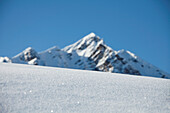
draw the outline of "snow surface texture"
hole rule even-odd
[[[0,62],[5,62],[20,63],[24,64],[41,65],[46,66],[61,67],[77,69],[90,70],[102,71],[107,72],[122,73],[126,74],[139,75],[149,76],[163,78],[170,78],[170,74],[169,74],[150,64],[146,62],[134,54],[129,51],[123,50],[116,51],[107,46],[102,39],[101,39],[93,33],[90,33],[90,34],[84,37],[75,43],[66,47],[62,49],[60,49],[57,47],[53,47],[45,51],[38,53],[32,48],[30,47],[25,50],[17,55],[10,59],[6,57],[2,57],[0,58]]]
[[[0,113],[170,113],[170,80],[168,79],[154,78],[150,77],[132,76],[120,74],[112,73],[101,72],[69,69],[48,67],[25,65],[21,64],[16,64],[0,63]]]

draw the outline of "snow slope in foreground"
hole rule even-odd
[[[27,65],[19,64],[10,64],[0,63],[0,113],[53,113],[51,112],[58,113],[104,113],[102,112],[111,113],[170,113],[170,80],[166,79],[146,77],[132,76],[120,74],[102,72],[98,72],[78,70],[57,68],[36,66]]]

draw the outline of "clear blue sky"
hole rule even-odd
[[[73,43],[89,33],[93,32],[103,38],[106,44],[115,50],[125,49],[130,51],[134,53],[150,63],[170,73],[170,6],[170,0],[0,0],[0,56],[6,56],[11,57],[17,54],[26,48],[30,46],[39,52],[49,48],[56,45],[62,48],[65,46]]]

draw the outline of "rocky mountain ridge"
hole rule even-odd
[[[7,57],[0,57],[0,62],[5,62],[18,63],[27,64],[38,65],[47,66],[60,67],[77,69],[90,70],[109,72],[120,73],[136,75],[150,76],[164,78],[170,78],[170,76],[168,73],[164,72],[158,68],[146,62],[140,58],[129,51],[123,50],[116,51],[106,45],[102,39],[93,33],[90,33],[90,34],[84,37],[75,43],[66,47],[62,49],[59,49],[59,48],[55,46],[45,51],[39,53],[34,50],[34,49],[30,47],[24,50],[24,51],[13,57],[11,59]]]

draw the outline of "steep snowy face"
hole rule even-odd
[[[61,67],[66,67],[66,62],[64,60],[64,56],[62,51],[56,46],[53,47],[44,51],[40,53],[39,54],[40,60],[38,61],[40,65],[48,66]]]
[[[111,60],[111,63],[114,68],[113,72],[119,73],[130,74],[139,75],[150,76],[164,78],[170,78],[170,75],[167,73],[152,65],[146,62],[134,54],[129,51],[124,50],[120,50],[120,52],[119,50],[115,56],[114,60]]]
[[[102,40],[97,36],[93,33],[90,33],[90,34],[81,39],[75,43],[71,45],[64,48],[63,51],[65,51],[69,53],[76,52],[79,56],[90,57],[90,56],[94,51],[97,47],[98,46],[100,45],[98,44],[103,44],[103,40]]]
[[[94,62],[95,64],[95,70],[105,71],[109,71],[112,72],[113,68],[110,63],[106,63],[107,59],[112,58],[115,53],[115,51],[111,49],[111,48],[104,44],[103,40],[101,39],[93,33],[90,33],[90,34],[86,36],[80,40],[75,43],[71,45],[66,47],[63,49],[62,50],[68,53],[76,53],[83,58],[88,58],[89,60]]]
[[[12,58],[12,62],[15,63],[26,63],[30,61],[35,58],[37,58],[38,60],[39,57],[37,53],[33,48],[29,47],[22,52]]]
[[[87,59],[89,58],[79,56],[75,51],[72,51],[72,53],[68,53],[64,51],[63,51],[57,47],[55,47],[57,46],[53,47],[43,52],[39,53],[40,60],[39,58],[38,62],[37,60],[34,61],[39,63],[37,64],[39,65],[50,66],[57,67],[61,67],[77,69],[92,70],[96,69],[95,68],[95,65],[93,61],[89,60]],[[34,63],[34,62],[32,63],[33,65]]]
[[[111,60],[111,64],[112,64],[114,68],[113,72],[122,73],[130,74],[141,75],[139,71],[135,69],[132,68],[131,64],[128,63],[133,62],[137,62],[137,56],[136,56],[132,53],[128,51],[124,50],[119,50],[121,51],[117,51],[113,60]]]

